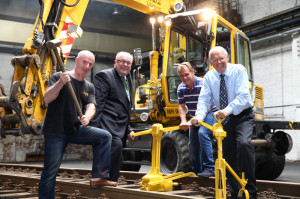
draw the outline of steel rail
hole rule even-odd
[[[144,191],[140,190],[140,186],[139,183],[142,177],[147,173],[121,171],[118,187],[103,187],[99,189],[95,189],[91,190],[89,184],[91,169],[69,168],[60,168],[57,180],[56,185],[61,195],[79,194],[79,193],[88,198],[97,198],[102,195],[104,195],[110,199],[120,198],[143,199],[168,198],[166,199],[192,198],[214,198],[212,190],[212,195],[208,196],[203,191],[199,191],[199,187],[201,187],[208,190],[213,189],[215,179],[212,177],[208,178],[194,177],[186,177],[175,181],[180,184],[180,188],[174,188],[174,191],[166,192],[158,192]],[[0,182],[9,182],[19,184],[24,184],[28,187],[36,188],[40,178],[40,174],[42,170],[42,166],[19,164],[8,164],[0,163]],[[270,189],[282,198],[289,198],[300,199],[300,183],[273,181],[269,181],[257,180],[257,185],[259,192],[270,191]],[[0,198],[2,198],[1,193],[1,187],[0,190]]]

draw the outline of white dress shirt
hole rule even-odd
[[[248,108],[253,107],[253,101],[252,101],[249,89],[249,81],[246,69],[243,65],[237,64],[232,64],[228,63],[225,72],[222,74],[225,74],[225,82],[227,91],[228,99],[228,106],[224,110],[229,114],[238,115],[244,110]],[[214,100],[216,106],[219,111],[220,109],[219,97],[220,89],[220,74],[214,69],[207,73],[204,77],[204,84],[198,100],[196,115],[202,122],[204,118]]]

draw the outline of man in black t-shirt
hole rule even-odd
[[[92,188],[96,188],[100,186],[117,186],[116,182],[109,181],[111,143],[112,136],[108,131],[98,128],[87,126],[95,113],[95,90],[93,84],[84,79],[93,67],[95,61],[95,57],[90,51],[84,50],[79,53],[75,60],[75,68],[69,72],[59,73],[55,73],[50,79],[47,90],[44,95],[44,99],[48,106],[43,128],[43,132],[45,140],[44,155],[44,165],[39,186],[39,198],[51,199],[55,197],[55,183],[57,173],[62,161],[64,151],[68,143],[92,145],[93,149],[93,154],[92,177],[90,184]],[[73,89],[84,115],[79,117],[73,100],[66,84],[67,82],[71,82]]]

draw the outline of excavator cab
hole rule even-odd
[[[152,107],[148,109],[148,116],[146,122],[150,123],[157,122],[161,123],[165,126],[178,125],[180,121],[178,109],[177,89],[181,81],[177,73],[177,67],[183,62],[187,61],[191,63],[195,70],[195,75],[203,77],[213,67],[209,65],[209,50],[215,46],[222,46],[227,50],[230,62],[243,64],[246,68],[248,72],[250,88],[255,93],[255,88],[253,83],[252,68],[250,52],[250,46],[249,41],[245,35],[235,27],[223,18],[211,10],[205,9],[197,10],[173,14],[165,16],[165,35],[164,37],[162,75],[158,81],[152,81],[152,85],[142,86],[137,89],[140,93],[149,93],[155,89],[155,93],[159,93],[161,97],[149,103],[150,93],[144,102]],[[187,150],[188,137],[186,133],[182,133],[179,129],[175,131],[166,132],[162,138],[161,151],[161,171],[167,173],[174,173],[180,171],[188,172],[191,167],[190,159]],[[252,100],[257,101],[254,95]],[[147,113],[145,112],[140,115],[143,116]]]
[[[188,12],[175,14],[166,16],[166,21],[172,25],[166,27],[166,43],[164,48],[165,52],[164,53],[163,80],[162,88],[165,94],[166,99],[166,105],[167,109],[177,109],[178,105],[177,96],[177,89],[181,81],[177,73],[177,67],[183,62],[190,62],[194,68],[196,76],[204,76],[209,69],[208,54],[213,36],[211,34],[211,25],[212,21],[202,21],[202,11],[197,10]]]

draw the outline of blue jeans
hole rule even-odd
[[[86,127],[80,126],[76,136],[72,137],[61,137],[45,135],[44,154],[44,166],[39,184],[39,199],[55,199],[55,186],[56,176],[62,161],[64,152],[66,147],[68,143],[88,145],[92,145],[93,151],[92,178],[109,178],[110,162],[111,141],[112,137],[108,131],[101,129],[89,126]]]
[[[214,161],[212,147],[211,141],[210,137],[209,137],[212,132],[212,131],[203,126],[198,127],[192,126],[191,126],[189,130],[189,149],[192,160],[192,166],[193,172],[197,174],[202,172],[202,168],[204,170],[210,170],[214,172]],[[215,113],[213,112],[209,112],[206,116],[203,122],[204,122],[212,126],[216,121],[213,115]]]

